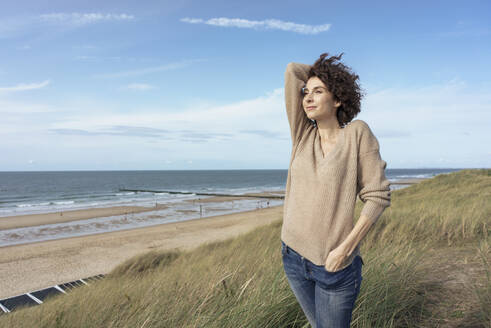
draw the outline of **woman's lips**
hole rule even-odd
[[[309,106],[305,108],[308,110],[312,110],[316,108],[315,106]]]

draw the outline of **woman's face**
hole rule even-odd
[[[337,110],[340,105],[340,102],[334,100],[332,93],[328,91],[327,87],[325,85],[318,77],[314,76],[308,80],[303,90],[303,108],[308,118],[316,121],[337,118],[336,116]]]

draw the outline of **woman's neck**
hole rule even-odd
[[[331,120],[333,119],[329,120],[316,121],[317,127],[322,140],[331,140],[336,139],[341,129],[341,128],[337,120],[338,119]]]

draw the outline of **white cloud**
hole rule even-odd
[[[135,19],[134,15],[122,14],[84,13],[52,13],[48,14],[44,14],[39,16],[40,20],[43,22],[58,24],[85,25],[93,23],[113,21],[130,21]]]
[[[367,96],[363,102],[361,114],[358,118],[366,121],[379,140],[382,158],[387,161],[390,168],[403,167],[472,167],[489,165],[489,160],[482,155],[482,145],[491,143],[491,138],[488,132],[488,127],[491,120],[491,91],[489,86],[470,86],[457,78],[443,83],[423,86],[389,88],[372,92],[368,87]],[[444,158],[449,161],[443,162],[439,158]]]
[[[218,18],[213,18],[206,20],[195,18],[183,18],[179,21],[194,24],[205,24],[224,27],[253,28],[251,29],[273,29],[293,32],[303,34],[316,34],[327,31],[330,29],[331,24],[315,25],[309,25],[283,21],[276,19],[269,19],[257,21],[238,18],[229,18],[222,17]]]
[[[126,89],[138,91],[145,91],[153,89],[156,87],[148,84],[140,83],[133,83],[128,85],[124,88]]]
[[[148,109],[138,109],[130,113],[122,113],[116,109],[112,111],[94,108],[89,113],[86,109],[80,110],[80,114],[69,115],[50,124],[50,128],[54,131],[77,132],[81,136],[96,136],[102,133],[109,135],[108,131],[114,131],[114,127],[129,127],[165,130],[166,132],[158,133],[163,137],[178,137],[189,141],[206,140],[212,139],[216,140],[272,138],[279,140],[287,139],[289,135],[288,125],[283,103],[283,89],[277,89],[264,96],[220,106],[194,106],[190,108],[172,109],[158,108]],[[110,133],[115,137],[129,137],[128,133],[118,134]],[[141,132],[137,136],[142,137]]]
[[[200,23],[204,23],[206,22],[202,19],[186,18],[182,18],[181,21],[183,22],[195,24]]]
[[[9,87],[0,87],[0,93],[6,93],[23,91],[39,89],[43,88],[50,84],[50,80],[45,80],[45,81],[38,83],[32,83],[28,84],[24,83]]]
[[[60,32],[59,27],[68,28],[76,28],[96,23],[107,22],[127,22],[135,20],[135,16],[128,14],[96,13],[78,13],[51,13],[40,15],[23,15],[4,17],[0,18],[0,39],[5,38],[19,37],[29,33],[40,34],[48,32],[55,33]]]
[[[147,107],[135,108],[130,112],[123,112],[116,102],[59,104],[43,108],[33,108],[27,104],[7,104],[0,99],[0,112],[7,112],[0,121],[0,145],[3,149],[25,149],[32,147],[39,149],[54,149],[48,153],[60,163],[77,163],[83,159],[89,166],[94,153],[105,154],[109,152],[122,160],[130,153],[139,153],[136,165],[152,162],[179,168],[179,164],[191,159],[198,167],[204,158],[227,162],[230,158],[253,166],[261,164],[279,167],[287,167],[290,148],[290,133],[284,106],[284,95],[281,87],[256,98],[219,105],[211,105],[212,102],[177,108]],[[458,79],[444,83],[420,87],[391,88],[380,90],[368,90],[359,119],[366,120],[380,141],[382,157],[388,162],[388,167],[464,167],[489,166],[490,157],[488,151],[483,153],[481,145],[489,143],[488,125],[491,120],[491,90],[487,87],[469,86]],[[48,159],[40,152],[29,156],[40,163]],[[54,108],[59,112],[44,112]],[[64,143],[58,143],[62,134]],[[166,159],[173,162],[165,164]]]
[[[0,114],[4,115],[0,121],[0,130],[5,128],[8,126],[2,126],[1,122],[2,123],[8,124],[12,122],[22,122],[23,119],[26,119],[21,115],[29,115],[33,113],[43,113],[54,112],[55,110],[54,108],[48,105],[37,103],[33,103],[18,101],[8,101],[0,98]],[[40,125],[39,122],[34,122],[38,125]]]
[[[204,61],[203,59],[197,59],[193,60],[185,60],[178,62],[172,63],[165,65],[144,68],[119,72],[114,73],[98,74],[94,75],[94,77],[99,78],[114,78],[135,76],[171,70],[183,68],[189,66],[194,63]]]
[[[438,84],[415,87],[389,88],[372,92],[368,89],[366,98],[363,102],[362,113],[380,125],[385,125],[386,129],[394,130],[402,134],[418,131],[437,132],[453,127],[459,131],[471,131],[491,120],[491,90],[487,87],[469,87],[465,82],[458,79],[454,79]]]

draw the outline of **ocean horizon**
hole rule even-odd
[[[194,195],[180,195],[161,193],[126,192],[121,189],[143,189],[148,190],[199,193],[211,193],[242,194],[284,190],[288,169],[248,169],[246,170],[168,170],[94,171],[22,171],[0,172],[0,217],[19,215],[45,213],[99,207],[122,206],[150,206],[156,202],[163,202],[180,198],[188,199]],[[454,172],[462,169],[433,168],[419,169],[385,169],[386,177],[392,182],[402,179],[423,178],[430,178],[439,174]],[[390,188],[397,189],[401,187],[393,186]]]
[[[201,201],[213,196],[203,196],[198,193],[224,194],[240,196],[249,193],[262,193],[267,192],[273,195],[280,195],[284,192],[288,170],[220,170],[144,171],[61,171],[39,172],[0,172],[0,220],[23,215],[53,213],[60,216],[65,212],[75,210],[83,210],[121,206],[135,206],[146,207],[147,211],[106,216],[97,216],[86,219],[63,222],[36,225],[0,230],[0,247],[49,240],[109,232],[241,212],[262,208],[283,205],[283,199],[272,199],[242,198]],[[404,179],[423,179],[460,170],[461,169],[386,169],[386,177],[392,182]],[[404,188],[404,185],[391,185],[391,190]],[[148,190],[144,192],[127,191],[128,189]]]

